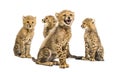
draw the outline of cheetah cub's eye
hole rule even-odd
[[[32,24],[34,23],[33,21]]]
[[[62,15],[65,17],[66,17],[66,14]]]
[[[56,23],[55,19],[53,22]]]
[[[91,23],[94,24],[94,22]]]
[[[29,23],[29,21],[26,22]]]
[[[73,16],[71,13],[70,16]]]

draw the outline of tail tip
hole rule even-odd
[[[37,60],[33,57],[32,56],[32,61],[35,62]]]
[[[83,57],[81,56],[76,56],[75,59],[80,59],[81,61]]]

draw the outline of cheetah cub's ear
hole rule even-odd
[[[93,25],[95,23],[95,19],[93,19],[92,22]]]
[[[42,19],[42,23],[46,23],[45,19],[46,18]]]
[[[23,20],[27,17],[23,16]]]
[[[23,16],[23,19],[27,17]]]
[[[36,17],[33,18],[36,19]]]
[[[45,23],[44,19],[42,19],[42,22]]]
[[[59,17],[59,13],[57,13],[54,15],[58,18]]]
[[[23,24],[25,24],[24,20],[27,18],[24,16],[23,17]]]

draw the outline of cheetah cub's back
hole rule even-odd
[[[48,34],[49,34],[51,29],[54,27],[55,27],[55,26],[57,22],[57,21],[54,16],[50,15],[46,16],[44,16],[46,17],[42,19],[42,21],[44,24],[44,29],[43,34],[45,38]]]

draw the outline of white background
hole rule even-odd
[[[62,72],[89,72],[116,72],[120,72],[119,66],[120,64],[120,37],[119,30],[120,32],[120,4],[119,0],[0,0],[0,72]],[[105,56],[104,54],[105,61],[103,62],[96,62],[84,61],[72,59],[67,59],[67,63],[68,63],[70,67],[65,69],[61,69],[57,66],[51,66],[53,67],[39,65],[35,64],[31,59],[19,58],[14,56],[13,51],[14,44],[16,36],[18,32],[22,26],[22,16],[31,15],[36,16],[37,18],[37,23],[35,29],[35,33],[34,37],[32,41],[31,50],[31,55],[35,57],[36,59],[38,51],[42,41],[43,41],[43,28],[44,24],[40,20],[45,17],[47,15],[55,15],[55,13],[67,9],[72,11],[75,12],[75,19],[72,26],[72,37],[70,41],[70,50],[71,54],[77,55],[80,56],[84,56],[84,39],[83,41],[84,30],[80,27],[82,23],[83,19],[87,18],[85,17],[90,17],[95,19],[96,27],[105,51]]]

